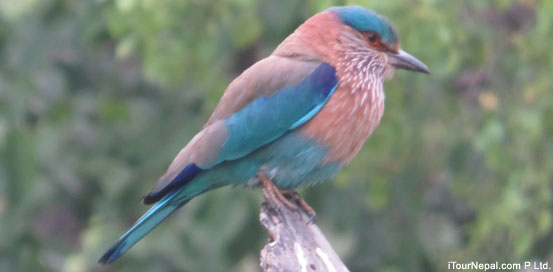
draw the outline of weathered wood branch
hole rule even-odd
[[[335,252],[317,225],[312,222],[310,216],[301,209],[292,210],[281,203],[274,203],[271,199],[265,198],[266,202],[262,204],[260,215],[260,222],[267,230],[270,237],[270,241],[261,251],[261,257],[260,264],[263,270],[271,272],[276,271],[299,271],[303,272],[310,271],[326,271],[335,272],[349,271]]]

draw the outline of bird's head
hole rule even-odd
[[[341,32],[337,37],[340,46],[344,48],[351,54],[358,55],[370,55],[378,57],[384,61],[382,68],[388,71],[392,71],[396,69],[404,69],[418,72],[429,73],[427,66],[416,58],[401,49],[398,36],[396,31],[387,18],[375,12],[371,11],[359,6],[344,6],[340,7],[331,7],[326,11],[336,15],[342,24]]]
[[[397,33],[387,18],[374,12],[359,6],[340,6],[330,8],[310,18],[282,43],[275,51],[276,55],[306,59],[322,60],[336,66],[343,64],[359,66],[374,65],[370,68],[378,70],[379,74],[390,75],[396,69],[403,69],[426,73],[430,73],[425,64],[401,49]]]

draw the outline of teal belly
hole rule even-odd
[[[294,189],[299,186],[306,185],[312,185],[333,178],[342,169],[343,165],[331,164],[323,164],[323,160],[327,153],[327,149],[319,143],[294,132],[290,132],[277,140],[261,148],[242,158],[232,161],[224,162],[217,166],[208,170],[196,178],[201,179],[206,179],[205,182],[215,183],[214,186],[235,185],[247,185],[256,180],[257,173],[260,168],[279,187],[285,189]]]

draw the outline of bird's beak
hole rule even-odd
[[[388,53],[389,59],[389,64],[396,68],[400,69],[404,69],[429,74],[429,70],[427,66],[419,60],[413,56],[403,50],[399,50],[398,54],[394,53]]]

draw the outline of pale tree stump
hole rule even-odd
[[[333,272],[349,271],[335,252],[317,225],[312,222],[308,214],[298,207],[295,211],[279,203],[274,203],[272,199],[265,198],[266,202],[262,204],[260,215],[260,222],[268,231],[270,238],[270,243],[265,246],[261,251],[260,265],[264,271],[272,272],[274,271],[291,272],[302,271],[300,272],[315,271],[322,272],[326,271]]]

